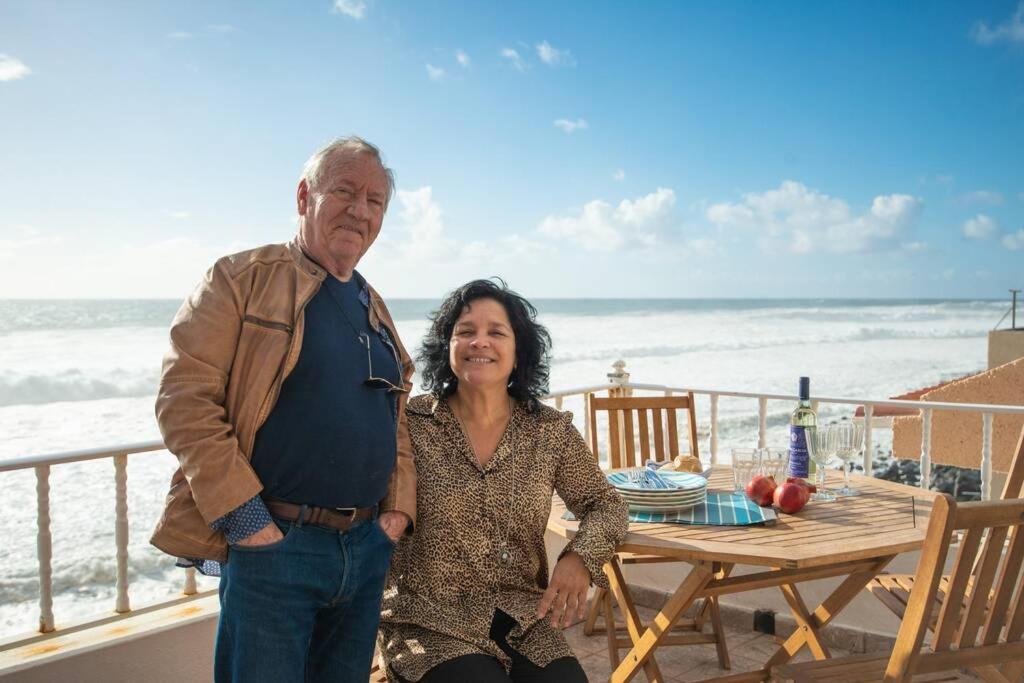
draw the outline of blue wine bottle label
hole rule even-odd
[[[802,426],[790,425],[790,443],[789,476],[795,477],[806,478],[809,476],[809,457],[806,440],[806,427]]]

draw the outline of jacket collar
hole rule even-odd
[[[298,245],[297,235],[286,244],[287,249],[300,270],[322,282],[326,278],[327,274],[326,270],[316,263],[306,255]]]

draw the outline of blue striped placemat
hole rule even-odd
[[[740,526],[765,524],[770,525],[777,521],[777,515],[774,509],[770,507],[762,508],[742,494],[722,492],[709,492],[705,503],[689,509],[673,512],[649,512],[629,511],[630,522],[661,523],[670,523],[695,525]],[[574,519],[570,512],[566,512],[562,518]]]

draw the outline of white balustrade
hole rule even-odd
[[[709,440],[710,460],[712,465],[718,464],[718,441],[719,437],[718,416],[718,403],[719,395],[714,393],[710,395],[710,433]]]
[[[128,589],[128,548],[129,536],[127,496],[127,454],[118,454],[113,457],[115,472],[115,535],[117,568],[116,577],[116,603],[115,612],[120,613],[126,613],[130,611],[130,605]]]
[[[864,417],[863,470],[866,475],[871,475],[873,470],[873,424],[874,406],[871,404],[864,404]]]
[[[920,486],[926,489],[930,488],[931,472],[931,459],[930,455],[931,443],[931,434],[932,408],[926,408],[921,410],[922,416],[922,441],[921,446],[920,469],[921,478],[920,482]]]
[[[981,473],[981,494],[982,500],[991,500],[992,496],[992,431],[993,417],[992,413],[985,412],[982,417],[982,458],[980,471]]]
[[[53,465],[112,457],[115,469],[115,527],[117,593],[116,608],[119,613],[129,613],[128,555],[129,535],[127,500],[127,457],[166,449],[160,441],[144,443],[31,456],[0,461],[0,473],[28,469],[35,469],[37,481],[37,554],[39,570],[40,600],[39,632],[54,632],[52,569],[52,544],[49,493],[49,474]],[[824,403],[864,407],[865,424],[863,465],[867,473],[871,472],[873,453],[873,419],[877,407],[915,408],[921,410],[922,426],[921,451],[921,486],[927,488],[931,479],[931,441],[933,412],[937,410],[982,413],[982,448],[981,459],[982,495],[986,500],[992,496],[992,429],[994,414],[1024,415],[1024,406],[967,404],[926,402],[891,399],[874,399],[815,396],[812,406],[816,409]],[[749,399],[756,398],[758,402],[758,445],[764,448],[767,440],[767,404],[769,400],[797,401],[794,395],[632,383],[624,361],[614,363],[606,384],[562,390],[548,394],[545,398],[553,401],[555,408],[562,411],[565,398],[579,396],[583,401],[585,440],[590,440],[590,398],[596,392],[609,390],[612,395],[629,395],[636,391],[656,391],[668,396],[685,393],[710,396],[709,452],[711,464],[717,464],[721,433],[720,428],[719,399],[723,396]],[[195,569],[186,569],[183,592],[188,596],[199,596]]]
[[[760,397],[758,400],[759,404],[758,415],[758,448],[765,448],[767,441],[767,397]]]
[[[49,498],[49,479],[50,469],[49,465],[40,465],[35,467],[37,483],[37,553],[39,572],[40,597],[39,601],[40,609],[39,626],[38,630],[42,633],[47,633],[55,630],[55,622],[52,608],[53,604],[52,595],[52,541],[50,527]]]

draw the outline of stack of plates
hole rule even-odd
[[[669,512],[687,509],[706,502],[707,480],[701,475],[685,472],[671,472],[659,471],[657,476],[674,487],[664,489],[651,487],[632,481],[627,472],[612,472],[607,475],[608,480],[626,501],[630,510],[642,512]]]

